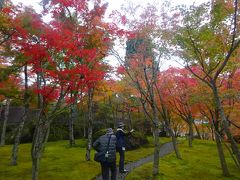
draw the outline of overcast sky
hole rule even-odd
[[[108,2],[109,4],[109,9],[111,10],[115,9],[119,9],[123,3],[128,1],[133,2],[137,4],[139,3],[142,4],[150,3],[155,2],[155,3],[160,2],[162,2],[162,0],[103,0],[103,2]],[[14,2],[15,4],[20,2],[24,4],[25,5],[30,5],[34,7],[38,11],[40,11],[41,7],[40,9],[39,2],[42,0],[12,0],[13,4]],[[194,3],[193,2],[197,3],[195,4],[199,4],[201,3],[211,1],[209,0],[171,0],[169,1],[176,5],[183,4],[189,5]]]

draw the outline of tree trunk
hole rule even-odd
[[[93,89],[91,89],[93,88],[89,89],[88,96],[88,139],[87,143],[86,154],[85,159],[88,161],[90,161],[90,154],[92,146],[92,132],[93,126],[92,128],[93,124]]]
[[[4,105],[0,104],[0,121],[1,119],[1,115],[3,110],[3,106]]]
[[[40,162],[39,164],[40,158],[41,157],[37,158],[35,157],[34,159],[32,155],[32,180],[38,180],[39,168],[39,166]]]
[[[87,132],[86,121],[86,115],[84,112],[82,117],[83,119],[83,137],[86,138],[87,137],[87,133],[86,130]]]
[[[217,146],[218,152],[219,157],[222,170],[224,176],[228,176],[230,175],[228,169],[225,158],[221,142],[220,138],[217,134],[217,132],[215,132],[215,137]]]
[[[36,124],[34,132],[32,145],[31,149],[32,167],[32,180],[38,180],[39,168],[41,156],[44,149],[44,146],[47,141],[46,138],[48,138],[49,130],[49,123],[44,114],[44,99],[42,95],[40,94],[38,94],[38,105],[39,111],[38,120]],[[37,88],[40,89],[41,87],[42,80],[40,74],[37,74]]]
[[[163,100],[162,95],[157,87],[156,85],[156,87],[159,97],[162,109],[162,112],[160,112],[167,128],[167,132],[169,132],[169,133],[172,138],[173,145],[176,156],[178,159],[182,159],[180,153],[178,149],[176,136],[176,132],[175,130],[175,134],[171,127],[170,122],[170,117],[169,112],[166,107]]]
[[[195,128],[199,139],[203,139],[202,138],[200,134],[199,130],[195,122],[193,120],[193,124]]]
[[[45,145],[45,144],[47,141],[49,129],[49,122],[46,120],[41,119],[44,117],[40,117],[39,121],[35,129],[34,134],[32,145],[31,153],[32,157],[32,180],[38,180],[39,169],[39,165],[42,153],[44,149]]]
[[[172,141],[173,145],[176,156],[178,159],[182,159],[181,155],[178,148],[177,142],[177,138],[175,137],[173,132],[171,133]]]
[[[154,95],[155,94],[151,93],[152,101],[151,105],[153,113],[153,125],[152,129],[153,127],[154,143],[154,149],[153,166],[153,173],[152,171],[153,176],[157,176],[159,173],[159,154],[160,150],[159,135],[159,122],[157,114],[157,109],[154,99]],[[145,113],[146,112],[146,108],[144,108]]]
[[[74,144],[75,145],[74,132],[74,128],[73,124],[74,126],[74,121],[77,117],[77,104],[76,106],[77,100],[76,102],[77,98],[75,98],[74,103],[71,104],[70,116],[69,121],[69,144],[71,148]]]
[[[6,101],[4,113],[4,117],[2,130],[1,139],[0,146],[4,146],[5,144],[6,131],[8,118],[9,113],[10,99],[8,98],[7,97]]]
[[[83,131],[83,137],[87,138],[86,137],[86,133],[87,135],[86,130],[86,118],[84,114],[84,118],[83,116],[84,120],[84,124]]]
[[[202,135],[199,137],[204,140],[208,140],[209,139],[206,134],[205,131],[203,124],[201,124],[201,129]]]
[[[23,127],[24,129],[24,124],[27,118],[27,111],[25,111],[21,121],[17,129],[17,131],[14,142],[12,149],[11,161],[11,165],[17,165],[18,151],[19,146],[22,133]]]
[[[159,154],[160,150],[159,135],[159,129],[156,127],[153,128],[154,140],[154,152],[153,167],[153,176],[155,176],[159,174]]]
[[[178,159],[182,159],[181,156],[181,155],[179,151],[177,143],[177,139],[175,135],[174,134],[174,133],[171,128],[168,122],[166,122],[166,125],[169,133],[172,139],[172,141],[174,149],[176,156]]]
[[[38,96],[38,103],[39,113],[38,118],[34,132],[32,146],[31,150],[32,164],[32,180],[38,180],[39,168],[40,160],[46,144],[47,143],[50,131],[50,124],[55,114],[60,107],[62,101],[66,94],[68,90],[64,91],[62,86],[61,89],[60,95],[54,107],[51,111],[51,113],[46,114],[46,110],[48,105],[46,102],[46,100],[43,96],[43,95],[39,93]],[[46,81],[41,78],[41,74],[37,74],[37,86],[38,90],[43,88],[41,87],[46,87]],[[42,80],[43,80],[43,86],[42,85]]]
[[[211,132],[212,140],[215,141],[214,130],[213,123],[211,123],[210,129],[211,127]]]
[[[71,148],[74,144],[75,145],[74,133],[73,124],[73,118],[72,115],[69,119],[69,145]]]
[[[17,132],[15,136],[14,144],[12,149],[11,164],[13,165],[17,165],[18,150],[22,133],[22,131],[24,127],[25,122],[27,118],[27,116],[29,109],[29,100],[28,83],[28,78],[27,65],[25,65],[24,68],[25,82],[24,99],[24,113],[22,117],[21,121],[17,129]]]
[[[39,167],[41,156],[45,148],[46,143],[47,143],[50,131],[50,127],[51,119],[48,118],[50,117],[47,117],[44,111],[44,103],[43,103],[39,103],[42,104],[41,107],[38,119],[38,121],[35,128],[34,133],[33,139],[31,152],[32,162],[32,180],[38,180],[39,168]],[[54,110],[53,110],[51,115],[53,115],[60,106],[61,99],[65,96],[60,95],[62,96],[61,97],[58,101],[56,105]],[[40,98],[42,102],[43,102],[42,97],[40,94]]]
[[[214,101],[215,99],[216,106],[218,110],[219,111],[223,126],[225,132],[231,144],[231,148],[234,154],[235,155],[239,165],[240,163],[240,152],[238,146],[231,133],[228,125],[228,122],[225,115],[224,110],[221,103],[217,88],[215,84],[213,84],[212,88],[214,96]],[[216,136],[215,137],[216,139]]]
[[[128,104],[128,115],[129,125],[129,129],[132,129],[132,125],[131,112],[130,106]]]
[[[2,121],[2,113],[4,108],[3,104],[0,104],[0,124]]]
[[[159,135],[159,129],[158,127],[159,123],[157,115],[157,109],[154,103],[151,104],[151,105],[153,112],[152,111],[153,118],[152,123],[153,121],[153,124],[151,128],[153,134],[154,140],[154,149],[153,166],[153,170],[152,172],[153,176],[157,176],[159,173],[159,154],[160,150]],[[141,104],[142,102],[143,111],[144,109],[144,114],[150,118],[150,116],[148,116],[147,110],[145,105],[140,99]]]
[[[193,135],[193,125],[190,119],[188,124],[189,126],[189,135],[188,139],[189,147],[192,147]]]
[[[45,139],[44,143],[45,145],[48,141],[48,138],[50,133],[51,127],[50,129],[50,124],[51,124],[49,120],[48,122],[44,123],[46,124],[47,128],[44,138]],[[44,145],[43,152],[45,147]]]

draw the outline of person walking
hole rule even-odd
[[[125,126],[123,122],[119,122],[121,123],[118,123],[116,134],[117,142],[116,147],[117,153],[118,151],[120,156],[119,165],[119,172],[122,173],[126,173],[129,171],[125,169],[124,168],[125,152],[125,136],[127,136],[131,134],[134,130],[133,129],[129,132],[125,132],[124,130],[124,126]]]
[[[105,180],[109,180],[109,173],[111,170],[111,180],[116,180],[117,176],[116,165],[116,137],[113,132],[112,128],[108,128],[110,129],[107,129],[106,134],[98,138],[93,144],[93,148],[100,154],[104,154],[102,159],[102,156],[100,160],[102,175],[102,179]]]

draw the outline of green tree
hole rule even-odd
[[[226,1],[220,0],[218,1],[212,1],[211,5],[209,3],[198,6],[193,5],[189,8],[183,7],[179,8],[180,16],[182,20],[175,32],[175,43],[177,50],[177,55],[183,59],[188,70],[194,75],[202,81],[207,84],[212,91],[214,103],[217,109],[222,122],[223,128],[231,144],[232,150],[240,165],[240,152],[236,142],[231,134],[226,116],[223,108],[219,94],[220,77],[225,73],[227,68],[230,68],[231,62],[234,57],[239,56],[237,49],[239,48],[240,41],[239,37],[240,33],[239,28],[239,4],[238,0],[231,1],[233,0]],[[229,174],[225,161],[221,161],[223,172],[224,175],[228,176]]]

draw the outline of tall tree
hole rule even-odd
[[[54,17],[48,24],[43,22],[40,15],[35,13],[32,9],[27,8],[27,13],[22,12],[22,10],[15,11],[13,6],[3,11],[8,15],[14,14],[9,17],[9,21],[13,22],[13,28],[15,33],[12,34],[11,39],[6,40],[11,44],[11,50],[17,49],[29,66],[36,78],[35,87],[35,91],[38,95],[39,102],[38,103],[39,113],[34,134],[31,153],[32,155],[32,179],[38,179],[39,167],[40,159],[47,141],[51,123],[55,116],[63,107],[63,101],[64,97],[70,96],[70,92],[74,91],[78,91],[80,87],[84,87],[85,92],[105,76],[106,66],[100,60],[105,56],[109,46],[111,32],[110,31],[111,27],[108,23],[104,23],[102,19],[107,5],[102,5],[98,0],[93,8],[89,8],[89,1],[82,1],[78,0],[69,2],[64,0],[62,1],[55,0],[50,2],[52,4],[44,11]]]
[[[238,51],[235,50],[239,48],[240,41],[239,38],[239,0],[230,1],[212,1],[212,4],[203,4],[197,7],[192,5],[189,9],[181,8],[179,11],[183,19],[182,23],[178,27],[176,34],[176,45],[178,45],[178,55],[183,59],[188,70],[192,72],[192,74],[208,85],[212,92],[214,99],[214,103],[219,113],[224,130],[231,144],[231,148],[240,164],[240,152],[236,142],[233,137],[228,125],[228,122],[222,105],[218,87],[220,83],[219,78],[225,71],[234,57],[238,56]],[[226,168],[223,168],[224,175],[230,175]],[[198,66],[198,71],[193,69]]]
[[[197,85],[196,81],[186,69],[172,68],[170,68],[164,72],[163,73],[163,84],[165,84],[165,87],[168,92],[168,103],[169,101],[171,108],[172,106],[172,111],[178,115],[188,124],[189,130],[188,137],[189,143],[189,147],[192,147],[192,142],[194,134],[194,113],[195,108],[193,103],[191,103],[193,94],[193,88]]]
[[[158,14],[158,10],[154,5],[149,5],[143,8],[140,6],[131,6],[124,9],[129,13],[129,19],[122,15],[121,20],[127,27],[132,33],[128,33],[127,39],[126,56],[124,60],[116,51],[113,52],[118,59],[122,66],[123,72],[125,72],[125,78],[127,78],[131,86],[133,86],[138,92],[139,96],[138,96],[147,117],[151,120],[154,138],[154,143],[155,147],[154,151],[153,174],[155,177],[159,172],[159,127],[160,123],[159,114],[159,109],[157,106],[157,96],[156,85],[159,71],[160,63],[162,59],[167,51],[166,44],[164,37],[164,22],[160,26],[158,19],[162,18],[162,16]],[[144,10],[138,14],[140,18],[134,18],[136,12],[139,12],[139,10]]]

